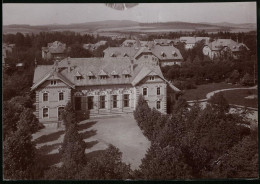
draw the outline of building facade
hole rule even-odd
[[[160,66],[173,65],[177,64],[181,65],[183,61],[183,58],[180,52],[176,47],[172,46],[165,46],[158,45],[152,44],[147,45],[149,46],[143,46],[137,45],[133,47],[110,47],[104,50],[104,57],[106,58],[119,57],[124,57],[133,59],[137,62],[141,61],[140,62],[152,60],[158,62]]]
[[[211,42],[209,42],[204,45],[203,50],[203,54],[207,56],[209,56],[209,58],[213,60],[214,58],[225,57],[231,57],[235,59],[239,59],[243,53],[244,54],[247,51],[249,51],[249,49],[245,44],[236,42],[231,39],[218,39]]]
[[[165,114],[167,110],[167,101],[174,99],[179,90],[165,79],[157,62],[152,60],[144,62],[136,62],[127,58],[67,58],[57,62],[52,66],[45,65],[39,66],[35,69],[34,79],[34,83],[31,89],[36,93],[36,115],[40,122],[56,122],[60,119],[60,114],[68,102],[71,101],[76,112],[81,113],[90,113],[90,115],[104,115],[109,114],[132,113],[135,109],[139,95],[143,95],[149,106]]]
[[[59,58],[63,58],[65,57],[66,49],[66,44],[59,42],[60,41],[56,41],[52,43],[48,43],[47,47],[42,47],[42,58],[46,60],[54,59],[58,58],[61,59]]]
[[[180,37],[180,42],[184,43],[185,44],[185,48],[186,50],[191,49],[195,46],[195,44],[201,41],[205,41],[205,43],[208,43],[210,39],[209,37],[197,37],[193,36],[195,37]]]

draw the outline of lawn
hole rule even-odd
[[[196,89],[185,90],[184,93],[184,95],[182,97],[188,101],[193,100],[198,100],[205,99],[207,94],[210,92],[217,90],[231,88],[238,88],[242,86],[238,85],[235,85],[224,83],[212,83],[208,84],[198,85]]]
[[[251,99],[249,98],[244,98],[254,95],[258,96],[257,95],[257,90],[255,89],[239,89],[237,90],[233,90],[225,91],[221,92],[227,100],[228,100],[229,104],[242,105],[240,106],[252,107],[257,108],[258,100],[258,98]]]

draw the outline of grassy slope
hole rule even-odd
[[[206,98],[206,94],[213,91],[221,89],[234,88],[238,88],[242,86],[237,85],[233,85],[225,83],[209,83],[211,84],[206,84],[197,86],[197,89],[192,89],[184,91],[184,93],[183,98],[187,100],[187,101],[192,100],[197,100],[204,99]]]
[[[257,90],[255,89],[242,89],[240,90],[236,90],[226,91],[222,92],[222,93],[226,99],[227,99],[230,104],[240,105],[248,107],[252,107],[257,108],[258,101],[257,97],[256,99],[246,99],[245,97],[252,95],[257,95]]]

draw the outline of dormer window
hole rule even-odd
[[[52,85],[56,85],[57,83],[57,81],[55,80],[51,80],[50,83]]]
[[[108,78],[108,77],[107,73],[103,70],[101,70],[98,74],[100,77],[100,79],[104,79]]]
[[[153,81],[154,81],[155,77],[154,76],[150,76],[150,78],[149,79]]]
[[[113,53],[109,56],[114,57],[115,57],[117,56]]]
[[[123,69],[122,76],[123,74],[125,78],[130,78],[131,76],[130,77],[130,72],[129,71],[125,69],[124,71]]]
[[[82,75],[77,71],[76,75],[75,73],[76,80],[81,80],[82,79]]]
[[[125,76],[125,78],[129,78],[132,77],[128,74],[127,74],[123,76]]]
[[[175,58],[177,55],[176,51],[173,51],[172,54]]]
[[[80,76],[76,76],[76,80],[81,80],[82,77]]]
[[[100,75],[100,79],[106,79],[108,77],[104,75],[102,75],[101,77]]]
[[[90,70],[87,74],[87,75],[89,78],[90,79],[95,79],[95,76]]]
[[[123,57],[128,57],[128,55],[129,54],[125,53],[124,52]]]
[[[113,77],[114,78],[119,78],[119,75],[115,70],[111,72],[111,74]]]
[[[166,54],[163,52],[161,52],[161,56],[164,57],[166,57]]]

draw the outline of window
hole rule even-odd
[[[61,115],[64,109],[64,107],[59,107],[58,110],[58,121],[61,121],[62,119]]]
[[[43,118],[49,117],[48,116],[48,108],[43,108]]]
[[[150,76],[150,80],[154,80],[156,78],[154,76]]]
[[[146,59],[149,57],[146,55],[143,57]]]
[[[158,101],[156,103],[156,108],[159,109],[161,108],[161,103],[162,102]]]
[[[127,74],[126,73],[125,78],[130,78],[130,76],[131,75]]]
[[[80,76],[76,76],[76,79],[79,80],[83,77]]]
[[[52,80],[50,81],[51,85],[56,85],[57,83],[57,81],[56,80]]]
[[[160,92],[160,87],[157,87],[157,95],[158,95],[162,94]]]
[[[95,79],[95,76],[89,76],[89,79]]]
[[[105,96],[100,96],[100,108],[103,109],[105,108]]]
[[[75,109],[76,111],[81,110],[81,97],[75,97],[74,101],[75,99]]]
[[[64,99],[64,94],[65,93],[61,92],[59,94],[59,101],[65,100]]]
[[[119,75],[113,75],[114,78],[119,78]]]
[[[129,98],[129,94],[124,94],[123,97],[124,107],[129,107],[129,103],[130,99]]]
[[[43,93],[43,101],[48,101],[48,93]]]
[[[93,101],[94,97],[93,96],[89,96],[87,97],[88,105],[88,109],[93,109],[94,107],[94,99]]]
[[[106,76],[100,76],[100,79],[106,79],[108,77]]]
[[[147,88],[143,88],[143,96],[147,96]]]
[[[112,106],[113,108],[117,108],[117,95],[112,95]]]

